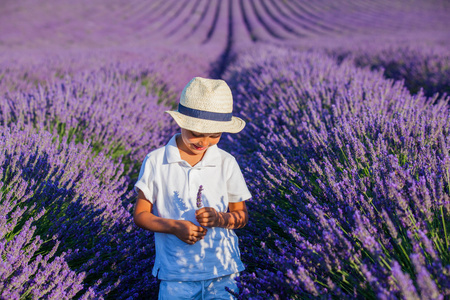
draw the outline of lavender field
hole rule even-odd
[[[172,0],[128,1],[8,0],[0,2],[0,299],[157,299],[158,282],[151,274],[154,256],[153,234],[138,228],[133,222],[132,211],[136,195],[132,189],[145,154],[165,144],[178,128],[164,111],[173,108],[184,85],[195,76],[226,79],[233,92],[235,114],[248,122],[241,134],[223,135],[219,145],[237,158],[253,197],[247,204],[250,218],[248,226],[237,230],[245,270],[238,279],[239,299],[450,299],[450,109],[450,2],[443,0],[382,0],[376,1],[314,0]]]

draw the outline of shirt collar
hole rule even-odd
[[[199,167],[216,166],[219,161],[220,161],[221,157],[218,147],[215,145],[208,148],[201,161],[193,167]],[[182,162],[185,160],[181,159],[179,150],[176,143],[176,137],[180,134],[178,133],[173,136],[165,146],[165,152],[167,163],[175,163]]]
[[[175,163],[182,162],[183,161],[180,156],[180,155],[176,142],[176,136],[180,134],[175,134],[169,141],[166,145],[165,148],[165,153],[167,161],[169,164],[171,163]]]

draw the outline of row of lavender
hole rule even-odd
[[[373,70],[382,70],[385,77],[404,81],[404,85],[409,89],[411,93],[415,94],[423,89],[425,96],[430,97],[437,93],[445,93],[450,94],[450,44],[443,37],[435,42],[433,48],[427,45],[421,44],[416,45],[412,44],[386,43],[377,44],[369,43],[347,49],[345,47],[333,48],[327,50],[328,53],[339,61],[351,59],[357,67],[369,67]]]
[[[362,1],[322,1],[290,0],[283,1],[269,0],[199,0],[195,1],[183,0],[167,0],[135,1],[115,0],[109,5],[99,2],[90,2],[64,3],[54,0],[46,0],[40,3],[29,0],[5,3],[0,11],[1,24],[0,29],[0,46],[13,50],[32,48],[46,48],[57,45],[61,46],[60,50],[71,48],[117,47],[123,45],[127,47],[165,45],[170,44],[177,48],[188,43],[192,46],[212,47],[224,50],[228,43],[234,43],[233,47],[245,47],[254,42],[269,42],[301,44],[303,39],[311,37],[330,37],[348,35],[364,35],[375,32],[385,34],[406,30],[413,32],[420,30],[447,30],[449,4],[441,0],[419,1],[396,0]],[[78,22],[81,18],[86,22]]]
[[[384,79],[382,71],[355,68],[352,62],[346,60],[340,63],[318,52],[299,52],[280,49],[264,49],[240,57],[224,76],[236,93],[237,111],[250,123],[242,133],[225,141],[225,146],[239,158],[254,197],[248,205],[251,217],[248,227],[240,231],[242,253],[249,270],[240,277],[241,298],[262,299],[299,299],[334,296],[341,298],[373,298],[441,299],[450,295],[450,120],[447,97],[426,98],[421,91],[413,96],[402,83]]]
[[[175,129],[173,122],[162,111],[172,108],[169,102],[174,100],[173,95],[178,86],[167,87],[158,77],[164,71],[142,64],[92,64],[96,58],[72,63],[62,60],[46,60],[41,64],[28,66],[3,63],[0,73],[0,122],[1,206],[0,264],[0,294],[2,299],[68,299],[72,298],[97,299],[104,297],[127,299],[145,295],[152,298],[157,291],[156,281],[149,272],[154,256],[153,235],[135,227],[131,215],[134,194],[130,187],[138,171],[139,163],[148,151],[164,144]]]

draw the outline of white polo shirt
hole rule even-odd
[[[193,167],[181,158],[176,143],[176,135],[171,138],[166,146],[153,151],[147,155],[141,168],[139,177],[135,187],[143,192],[145,196],[153,205],[152,213],[160,217],[181,220],[188,220],[199,225],[195,218],[196,199],[199,186],[203,185],[202,200],[204,207],[213,207],[219,212],[228,212],[228,202],[238,202],[250,199],[251,195],[247,187],[240,169],[234,157],[228,153],[220,149],[215,145],[207,149],[201,161]],[[192,245],[187,244],[171,234],[155,233],[156,256],[152,274],[162,280],[192,281],[209,279],[227,275],[242,271],[244,267],[240,259],[240,252],[238,246],[238,239],[233,230],[217,227],[209,228],[204,239]]]

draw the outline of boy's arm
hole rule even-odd
[[[214,208],[210,207],[205,207],[197,211],[196,214],[197,221],[203,226],[214,227],[221,227],[231,229],[235,229],[244,227],[248,221],[248,212],[246,206],[245,201],[240,201],[242,202],[229,203],[229,212],[217,212]]]
[[[146,199],[142,191],[139,190],[134,212],[133,216],[135,224],[139,227],[151,231],[156,232],[173,234],[183,241],[189,244],[194,244],[205,236],[207,230],[203,227],[197,226],[193,223],[189,221],[168,219],[155,216],[151,211],[153,206],[151,202]]]

